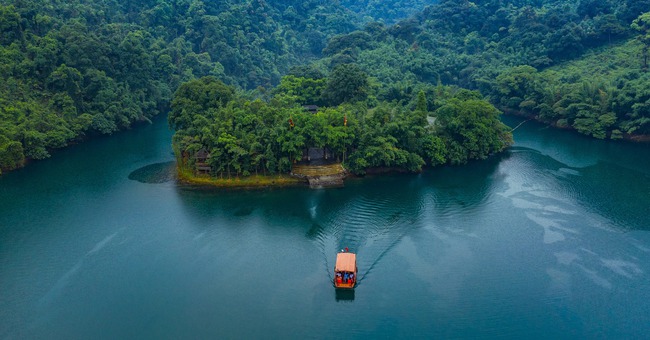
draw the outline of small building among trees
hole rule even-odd
[[[209,174],[211,171],[211,166],[207,163],[208,161],[211,157],[210,153],[204,148],[200,150],[195,154],[195,164],[196,170],[198,173]]]
[[[314,114],[318,112],[319,107],[316,105],[304,105],[303,108],[306,111]]]

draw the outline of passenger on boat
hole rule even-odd
[[[349,273],[345,272],[343,277],[343,281],[344,283],[348,283],[348,274]]]
[[[349,281],[350,283],[354,283],[354,273],[351,273],[349,277]]]

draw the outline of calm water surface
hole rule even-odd
[[[242,191],[198,190],[177,185],[170,175],[173,159],[170,149],[171,134],[162,118],[150,126],[89,142],[57,153],[53,158],[0,177],[0,338],[94,338],[388,338],[439,337],[643,338],[650,332],[650,146],[596,141],[528,122],[515,131],[516,144],[503,155],[461,167],[436,168],[417,175],[393,175],[348,181],[343,189],[315,190],[304,188]],[[336,251],[346,246],[358,253],[360,282],[353,294],[338,294],[330,283]],[[505,118],[512,127],[519,123],[515,118]]]

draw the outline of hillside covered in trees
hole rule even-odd
[[[99,2],[71,1],[65,3],[28,0],[13,2],[1,0],[0,11],[0,170],[21,167],[27,159],[44,159],[55,149],[97,134],[110,134],[172,109],[170,121],[178,130],[174,146],[181,155],[196,152],[199,144],[208,149],[220,149],[218,138],[225,131],[247,146],[237,134],[234,119],[228,128],[217,128],[209,134],[192,129],[195,123],[182,125],[173,124],[174,116],[190,121],[205,118],[211,125],[227,116],[239,120],[239,111],[257,115],[268,110],[267,126],[270,130],[286,128],[288,119],[294,120],[293,134],[305,139],[304,145],[324,145],[313,128],[296,133],[313,122],[298,124],[301,119],[323,119],[305,115],[300,106],[307,104],[321,105],[330,127],[336,128],[341,114],[348,120],[350,136],[344,147],[334,147],[357,173],[367,166],[399,166],[417,170],[413,164],[460,163],[467,158],[480,158],[503,147],[494,145],[469,152],[470,144],[448,130],[457,123],[449,115],[449,106],[478,105],[492,118],[495,111],[484,107],[488,101],[501,110],[530,115],[555,126],[571,128],[598,138],[627,138],[650,134],[650,118],[647,69],[650,22],[648,15],[650,0],[598,1],[525,0],[441,1],[433,3],[415,0],[341,2],[240,0],[224,1],[178,0],[120,2],[111,0]],[[232,92],[227,101],[202,106],[205,112],[185,108],[182,98],[200,83],[220,84]],[[267,137],[277,165],[250,165],[246,171],[285,170],[292,151],[282,151],[277,131]],[[411,162],[369,161],[359,153],[366,146],[405,151]],[[422,147],[424,135],[437,137],[444,147],[436,159],[428,156]],[[403,122],[413,123],[412,131],[395,132]],[[375,134],[394,138],[383,144],[369,137]],[[426,98],[426,110],[416,108],[420,92]],[[493,131],[507,144],[508,139],[496,125]],[[337,68],[355,72],[341,78]],[[621,58],[601,60],[612,51]],[[372,120],[383,114],[383,122]],[[350,87],[336,87],[347,82]]]
[[[168,109],[171,95],[181,83],[204,76],[213,75],[230,84],[244,88],[267,87],[277,83],[290,67],[318,57],[330,36],[354,30],[360,19],[359,15],[337,4],[327,2],[305,1],[296,3],[253,1],[81,1],[52,2],[38,0],[4,1],[0,2],[0,169],[11,169],[22,165],[26,159],[40,159],[48,157],[50,151],[95,134],[108,134],[126,128],[139,121],[147,121],[153,116]]]
[[[643,138],[650,134],[650,98],[644,88],[648,88],[648,48],[650,44],[650,13],[650,0],[607,1],[465,1],[443,0],[412,17],[390,26],[372,22],[360,30],[332,38],[324,50],[326,57],[320,63],[330,66],[340,63],[356,63],[381,85],[377,95],[379,100],[406,100],[414,95],[414,84],[440,82],[478,90],[500,109],[515,113],[533,116],[539,120],[556,126],[575,129],[579,132],[599,138]],[[589,56],[590,52],[609,57],[599,59]]]

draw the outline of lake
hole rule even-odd
[[[174,182],[171,136],[163,117],[151,125],[77,145],[55,153],[53,157],[0,177],[0,339],[236,338],[459,338],[494,337],[517,338],[647,338],[650,324],[650,145],[600,141],[526,122],[514,132],[516,144],[500,156],[463,166],[432,168],[420,174],[398,174],[347,180],[344,188],[313,190],[306,187],[251,190],[195,189]],[[358,254],[359,283],[354,292],[336,292],[331,283],[336,252],[346,246]],[[516,126],[522,120],[504,116],[507,125]]]

